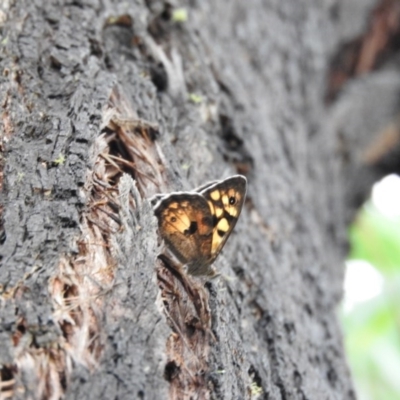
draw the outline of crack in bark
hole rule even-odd
[[[22,318],[14,329],[13,340],[16,355],[15,364],[6,366],[2,371],[1,380],[2,399],[25,390],[18,378],[21,373],[31,374],[31,382],[37,382],[37,386],[29,389],[39,398],[61,398],[65,393],[72,371],[74,363],[80,364],[91,370],[96,369],[106,344],[101,324],[105,305],[104,297],[113,287],[115,270],[118,266],[118,262],[113,252],[111,239],[121,227],[118,183],[123,175],[127,174],[134,178],[142,197],[147,197],[150,191],[162,188],[162,170],[159,149],[153,144],[157,133],[157,127],[138,118],[116,87],[110,98],[109,108],[105,114],[104,131],[94,143],[94,161],[93,170],[88,174],[83,192],[87,199],[87,209],[82,215],[80,224],[81,236],[76,241],[78,250],[77,254],[67,254],[60,258],[57,273],[49,280],[49,291],[53,300],[53,317],[61,332],[61,336],[57,338],[50,338],[44,343],[38,343],[37,338],[41,336]],[[13,298],[25,290],[24,282],[32,273],[27,275],[14,288],[6,288],[2,298]],[[136,210],[141,200],[130,194],[130,208]],[[127,121],[119,120],[120,115],[129,116]]]

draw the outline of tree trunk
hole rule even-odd
[[[192,1],[179,8],[177,2],[90,0],[64,2],[15,0],[1,6],[2,192],[3,228],[0,277],[2,287],[0,344],[2,393],[4,398],[73,399],[351,399],[355,397],[346,363],[339,324],[335,312],[342,293],[343,263],[346,247],[346,223],[355,209],[348,192],[348,167],[357,168],[357,160],[347,165],[338,149],[337,114],[330,115],[323,101],[330,57],[343,38],[337,4],[331,1]],[[157,226],[148,198],[159,192],[189,190],[209,180],[219,179],[239,172],[248,177],[248,196],[240,220],[214,267],[222,275],[208,282],[173,271],[161,258]],[[357,143],[348,142],[348,151],[355,151]]]

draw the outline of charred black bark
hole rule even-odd
[[[335,310],[340,300],[346,240],[346,218],[355,211],[347,186],[349,166],[339,146],[343,137],[338,131],[336,114],[329,114],[324,102],[327,67],[339,38],[337,17],[332,2],[288,0],[281,2],[190,2],[184,5],[187,15],[173,2],[76,1],[67,3],[19,0],[2,5],[1,24],[3,224],[0,277],[2,287],[0,359],[3,396],[21,398],[116,398],[315,399],[354,398]],[[158,192],[186,189],[239,172],[247,176],[249,183],[248,199],[239,222],[215,266],[222,276],[207,283],[177,273],[159,255],[155,220],[147,198]],[[351,168],[357,168],[357,158],[352,158]]]

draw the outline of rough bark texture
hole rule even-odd
[[[338,85],[330,86],[331,109],[324,104],[329,63],[335,52],[350,38],[363,34],[373,2],[352,2],[357,22],[349,18],[346,2],[301,0],[197,1],[186,2],[86,0],[69,2],[17,0],[2,3],[1,8],[2,191],[3,228],[0,276],[2,292],[0,319],[0,357],[3,396],[19,398],[122,399],[128,398],[159,399],[351,399],[355,397],[345,359],[340,329],[335,312],[341,297],[347,223],[371,181],[381,174],[362,157],[377,146],[368,147],[379,129],[395,116],[400,79],[374,81],[391,111],[370,95],[368,103],[354,102],[351,95],[337,99]],[[147,198],[158,192],[186,189],[239,172],[248,176],[248,198],[239,223],[215,265],[222,275],[208,283],[174,272],[159,255],[155,220]],[[383,118],[379,124],[371,113],[371,128],[362,116],[369,107]],[[179,7],[186,7],[187,17],[180,18]],[[362,170],[368,178],[358,181]]]

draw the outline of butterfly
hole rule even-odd
[[[245,200],[247,188],[247,179],[241,175],[235,175],[223,180],[210,182],[192,191],[184,192],[177,192],[164,195],[156,195],[151,201],[154,207],[154,212],[158,220],[158,226],[160,235],[164,241],[168,250],[186,267],[189,274],[197,276],[202,275],[214,275],[215,271],[211,266],[221,251],[233,229],[239,217]]]

